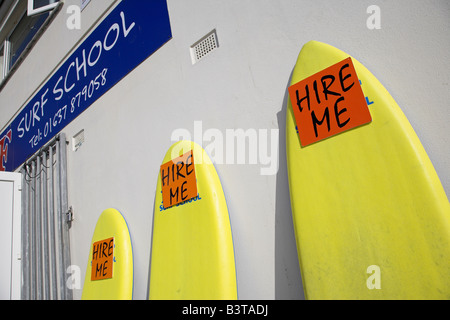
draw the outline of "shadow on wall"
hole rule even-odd
[[[276,179],[275,238],[275,299],[292,300],[305,299],[299,265],[295,237],[289,191],[287,167],[286,146],[286,118],[287,104],[289,97],[288,88],[290,85],[292,72],[286,88],[281,110],[277,113],[278,123],[278,127],[280,131],[279,138],[279,168]]]

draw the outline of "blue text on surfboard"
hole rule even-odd
[[[160,212],[163,211],[167,210],[171,208],[180,206],[185,204],[190,203],[193,201],[195,201],[202,200],[202,199],[199,194],[196,195],[198,196],[185,201],[173,206],[168,208],[164,208],[164,207],[161,200],[160,211]]]

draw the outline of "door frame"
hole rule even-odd
[[[12,215],[13,213],[12,222],[12,226],[11,251],[12,253],[8,260],[5,256],[5,260],[11,263],[10,292],[10,300],[21,300],[21,209],[22,205],[21,201],[22,181],[22,176],[20,173],[10,172],[0,172],[0,181],[12,182],[13,184]]]

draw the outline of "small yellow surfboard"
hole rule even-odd
[[[133,289],[133,261],[131,241],[127,224],[120,212],[114,209],[107,209],[102,213],[97,222],[91,244],[85,280],[82,295],[82,300],[125,300],[132,299]]]
[[[450,299],[450,204],[431,162],[413,129],[394,99],[373,75],[361,64],[352,58],[353,63],[371,114],[372,122],[302,148],[292,109],[299,106],[288,101],[287,114],[287,160],[291,202],[298,253],[305,295],[309,299]],[[292,85],[348,58],[347,54],[331,46],[313,40],[303,46],[292,74]],[[322,92],[321,82],[312,86],[318,86],[317,97],[311,90],[309,99],[323,99],[323,93],[331,83],[327,78]],[[346,121],[344,100],[335,113]],[[325,118],[318,117],[317,125],[326,125]],[[344,74],[340,75],[348,88],[350,83]],[[334,112],[331,108],[329,116],[333,121]]]
[[[188,141],[181,141],[171,146],[164,157],[162,168],[158,177],[155,201],[153,229],[149,299],[156,300],[180,300],[189,299],[198,300],[209,299],[213,300],[232,299],[237,299],[237,290],[234,254],[230,222],[225,198],[219,178],[212,162],[204,150],[194,142]],[[191,175],[195,173],[194,184],[189,186]],[[163,202],[163,192],[165,197],[167,192],[169,202]],[[195,195],[187,196],[194,186]],[[175,205],[177,200],[182,202]],[[179,184],[175,184],[178,178]],[[173,188],[168,190],[164,188]]]

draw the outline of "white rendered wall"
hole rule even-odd
[[[171,136],[176,129],[185,128],[194,135],[194,121],[201,121],[203,132],[214,127],[225,135],[226,129],[279,130],[278,171],[275,175],[260,175],[261,164],[218,164],[216,168],[221,179],[227,201],[233,233],[238,284],[239,299],[302,299],[303,295],[292,223],[285,154],[285,117],[289,80],[300,49],[308,40],[317,40],[333,45],[358,59],[377,77],[392,95],[407,116],[429,155],[448,195],[450,195],[450,138],[448,133],[450,90],[450,4],[447,0],[419,1],[395,1],[205,0],[167,0],[173,38],[97,101],[63,130],[69,139],[84,128],[85,142],[75,153],[69,145],[68,162],[69,204],[74,208],[75,218],[71,231],[72,264],[80,266],[82,288],[91,238],[97,219],[104,209],[114,207],[124,215],[130,229],[134,251],[134,299],[147,299],[154,196],[159,167],[166,151],[172,143]],[[114,1],[92,1],[82,12],[82,30],[67,30],[65,8],[80,1],[67,0],[61,11],[21,66],[0,93],[0,128],[5,125],[71,51]],[[192,66],[189,47],[213,29],[217,31],[219,48],[197,64]],[[369,30],[366,25],[368,7],[374,4],[381,8],[381,30]],[[81,288],[73,293],[75,298],[81,298]]]

